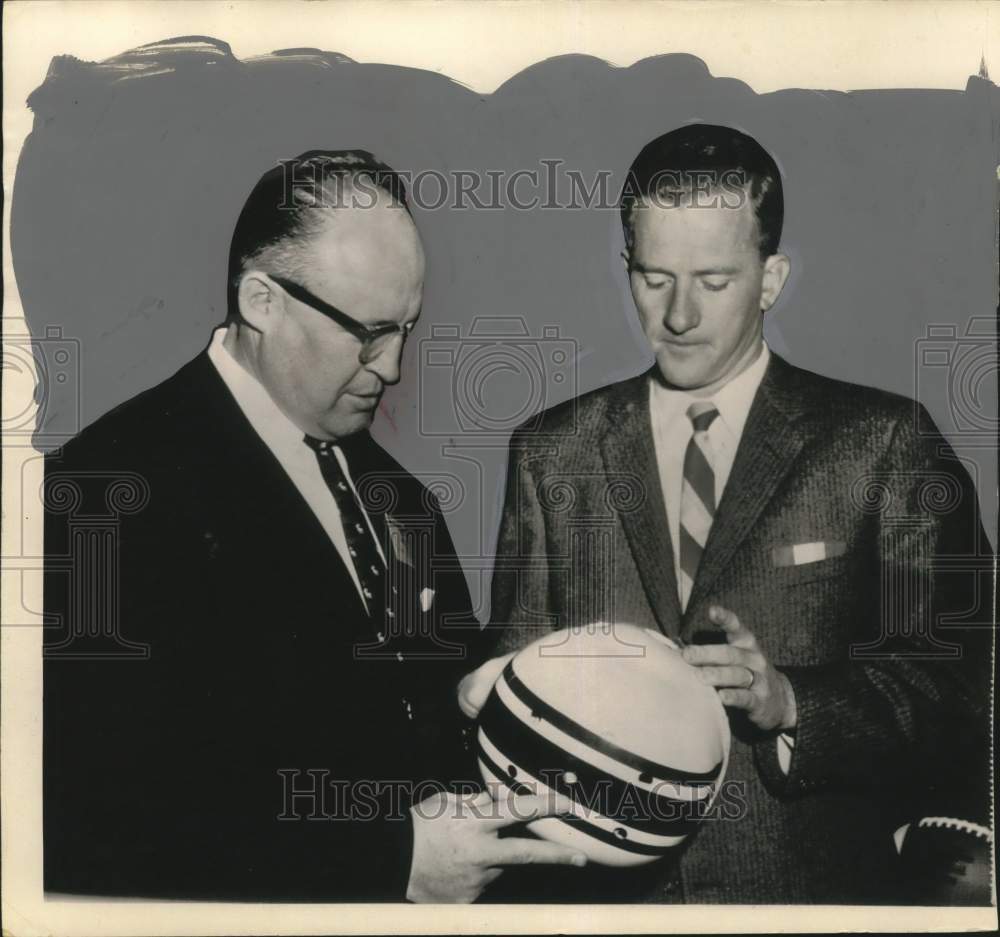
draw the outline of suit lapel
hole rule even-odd
[[[644,374],[623,384],[620,395],[608,406],[606,431],[601,442],[601,452],[608,476],[636,477],[644,487],[645,498],[638,509],[619,513],[642,583],[661,630],[671,636],[679,636],[681,617],[673,558],[659,473],[656,461],[650,422],[648,376]]]
[[[203,437],[202,453],[225,478],[225,490],[218,494],[240,510],[251,511],[262,541],[282,543],[285,554],[300,557],[302,564],[315,566],[322,573],[316,580],[323,590],[339,598],[331,604],[331,613],[342,612],[344,620],[363,622],[367,615],[344,561],[320,522],[277,458],[256,433],[206,353],[202,353],[178,374],[192,437]]]
[[[714,584],[769,503],[781,482],[786,477],[805,442],[805,435],[795,422],[806,403],[794,388],[794,368],[774,354],[751,408],[725,489],[711,528],[687,608],[688,614],[709,594]]]

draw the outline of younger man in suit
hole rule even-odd
[[[734,739],[727,777],[744,809],[707,819],[678,856],[625,876],[599,875],[592,881],[536,876],[549,897],[743,903],[863,903],[895,900],[893,831],[912,817],[910,803],[963,801],[966,819],[986,822],[990,629],[938,627],[945,617],[982,616],[974,570],[989,553],[969,475],[917,404],[891,394],[824,378],[795,367],[769,351],[763,339],[763,315],[776,302],[789,273],[789,259],[779,251],[783,212],[781,177],[772,158],[751,138],[731,128],[697,124],[668,133],[646,145],[631,167],[621,205],[631,295],[657,362],[648,374],[597,390],[545,414],[535,430],[519,430],[511,440],[507,492],[496,559],[492,614],[496,653],[514,650],[550,629],[597,621],[636,623],[671,635],[728,709]],[[465,680],[460,698],[467,713],[475,714],[505,658],[499,658]]]

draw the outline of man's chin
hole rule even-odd
[[[374,409],[368,410],[362,410],[356,409],[344,414],[337,414],[328,420],[324,421],[323,428],[335,439],[344,438],[365,431],[370,428],[373,421]]]
[[[714,378],[710,369],[703,362],[687,361],[678,361],[675,357],[666,353],[662,353],[657,356],[657,366],[663,382],[669,386],[680,390],[693,391],[707,386],[713,382]]]

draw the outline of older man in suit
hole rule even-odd
[[[371,440],[368,429],[384,389],[398,380],[402,348],[420,313],[425,260],[400,177],[365,152],[308,153],[263,175],[235,225],[229,264],[229,317],[203,353],[172,377],[107,414],[48,459],[44,695],[44,872],[47,891],[149,897],[228,899],[469,901],[509,863],[583,861],[571,851],[527,839],[500,839],[499,831],[556,804],[493,803],[486,794],[459,796],[444,785],[463,776],[464,753],[453,685],[469,664],[469,635],[477,633],[464,580],[435,497]]]
[[[789,273],[789,259],[779,251],[783,211],[781,179],[774,161],[752,138],[728,128],[692,124],[651,141],[636,158],[626,182],[621,209],[631,293],[657,362],[651,371],[555,408],[513,436],[493,592],[495,652],[510,652],[552,628],[597,621],[634,623],[669,634],[727,707],[734,737],[728,778],[744,809],[708,818],[679,855],[637,872],[536,876],[528,892],[536,897],[751,903],[896,901],[894,833],[921,804],[986,823],[990,630],[939,626],[949,617],[976,616],[975,570],[989,553],[969,475],[919,406],[896,395],[829,379],[795,367],[769,351],[763,339],[763,314],[776,302]],[[505,658],[500,656],[466,679],[460,695],[467,714],[475,714]]]

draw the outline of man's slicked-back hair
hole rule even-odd
[[[312,150],[292,159],[283,160],[262,176],[251,191],[237,220],[230,248],[228,266],[228,320],[238,318],[237,291],[243,271],[256,264],[281,275],[299,279],[307,254],[306,249],[312,236],[319,232],[327,213],[347,206],[372,207],[380,189],[388,193],[394,201],[409,213],[405,183],[398,173],[365,150]]]
[[[741,193],[749,197],[757,220],[760,254],[763,259],[777,252],[783,225],[783,193],[780,172],[774,160],[755,139],[733,128],[696,122],[668,132],[646,144],[633,162],[623,188],[620,209],[626,244],[632,250],[634,213],[637,204],[644,199],[658,204],[668,204],[680,194],[689,198],[698,193],[723,193],[722,204],[734,206],[740,202],[732,197]]]

